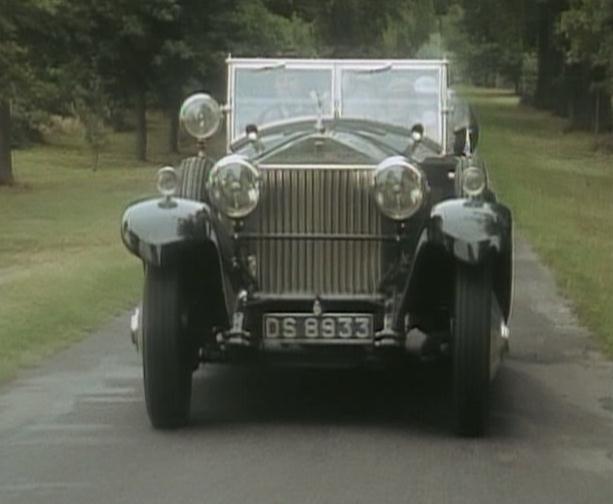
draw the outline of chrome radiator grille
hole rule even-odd
[[[380,241],[363,239],[381,234],[381,216],[371,195],[370,184],[372,170],[368,168],[262,168],[263,184],[262,198],[249,230],[262,236],[252,243],[251,250],[257,257],[257,276],[260,292],[276,294],[369,294],[376,292],[381,276],[381,263],[382,245]]]

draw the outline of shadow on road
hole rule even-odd
[[[359,369],[343,370],[266,367],[234,368],[218,366],[207,366],[195,376],[192,407],[192,425],[195,429],[214,426],[244,424],[285,424],[367,426],[402,430],[446,436],[452,433],[451,384],[450,369],[442,364],[418,365],[402,370],[381,370]],[[492,408],[496,409],[500,386],[504,386],[504,376],[499,376],[494,383],[492,394]],[[492,434],[505,432],[504,425],[494,418],[490,429]]]

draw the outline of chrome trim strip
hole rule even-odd
[[[317,297],[321,303],[325,303],[329,302],[334,303],[351,302],[370,303],[382,307],[387,298],[382,294],[357,294],[353,295],[341,294],[326,294]],[[312,304],[315,298],[313,296],[302,294],[285,294],[281,296],[259,292],[255,292],[247,303],[251,305],[254,303],[283,302],[289,301],[292,302],[304,302]]]
[[[370,337],[366,339],[355,339],[357,338],[343,340],[337,339],[306,339],[302,338],[298,339],[276,339],[262,338],[262,345],[264,349],[269,348],[288,348],[300,345],[301,346],[319,346],[321,347],[330,345],[331,346],[374,346],[374,337]]]
[[[337,170],[349,170],[353,171],[360,170],[370,170],[374,171],[376,169],[376,165],[334,164],[324,164],[326,165],[318,164],[261,164],[256,167],[262,170]]]
[[[399,237],[392,235],[371,235],[349,234],[319,233],[258,233],[242,232],[236,234],[235,237],[238,240],[252,241],[261,240],[314,240],[316,241],[327,240],[331,242],[337,241],[341,242],[352,241],[386,241],[395,242],[399,241]]]
[[[373,314],[368,312],[336,312],[323,313],[319,316],[314,315],[312,312],[302,312],[298,311],[284,312],[275,311],[273,312],[267,312],[263,314],[263,318],[268,317],[286,317],[309,318],[313,317],[317,318],[332,317],[367,317],[374,321]]]
[[[287,66],[289,64],[305,65],[312,67],[334,65],[353,65],[357,66],[390,65],[402,67],[418,68],[422,66],[428,67],[439,66],[447,61],[446,60],[438,59],[333,59],[301,58],[239,58],[229,57],[225,60],[227,64],[239,67],[250,67],[267,66],[283,64]]]

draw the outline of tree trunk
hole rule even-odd
[[[557,47],[555,39],[555,28],[561,12],[566,8],[566,0],[541,0],[538,4],[538,11],[537,58],[538,62],[536,90],[534,100],[535,106],[552,110],[559,106],[562,99],[563,85],[561,81],[564,68],[564,56],[561,50]]]
[[[611,130],[613,126],[613,112],[611,106],[611,93],[605,88],[599,88],[597,92],[598,99],[595,104],[596,108],[596,115],[594,128],[597,135]]]
[[[568,106],[569,130],[579,130],[592,131],[596,134],[610,129],[612,119],[610,97],[602,78],[594,82],[594,71],[587,62],[581,62],[568,66],[564,81],[566,98]]]
[[[0,100],[0,185],[11,185],[14,181],[12,167],[11,140],[11,116],[10,103],[6,100]]]
[[[179,121],[178,106],[173,108],[169,113],[170,114],[169,135],[169,152],[175,154],[179,153],[179,145],[178,141],[179,129]]]
[[[543,2],[538,3],[538,24],[537,47],[537,81],[534,102],[536,106],[546,108],[547,96],[551,88],[552,74],[552,70],[550,56],[550,32],[549,9],[548,3]]]
[[[565,80],[570,111],[569,115],[570,123],[570,129],[575,130],[589,130],[591,126],[593,113],[592,97],[590,90],[590,83],[589,74],[585,63],[576,63],[568,68],[568,74]]]
[[[142,161],[146,161],[147,157],[147,134],[146,103],[146,95],[145,91],[142,87],[137,93],[135,106],[136,118],[136,138],[137,144],[136,146],[137,152],[136,152],[138,160]]]
[[[610,131],[612,124],[611,95],[609,89],[608,82],[610,82],[610,77],[609,72],[604,65],[599,65],[592,68],[591,77],[591,87],[594,97],[593,102],[593,128],[595,135],[606,131]]]

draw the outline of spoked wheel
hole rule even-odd
[[[183,426],[188,423],[190,406],[193,363],[193,350],[185,324],[186,314],[179,273],[175,268],[146,267],[143,307],[143,362],[145,397],[148,414],[152,425],[159,429],[171,429]]]
[[[458,263],[456,271],[455,298],[455,317],[453,331],[453,393],[456,429],[457,433],[464,436],[480,436],[486,431],[489,415],[490,366],[492,282],[489,264],[473,266]]]

